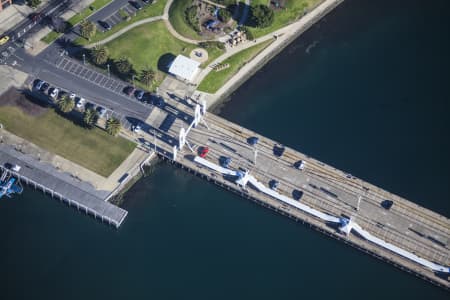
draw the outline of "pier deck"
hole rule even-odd
[[[99,191],[89,184],[80,181],[69,174],[61,172],[53,167],[52,165],[31,159],[8,145],[0,145],[0,169],[5,172],[9,172],[14,176],[20,179],[21,182],[41,190],[55,198],[68,203],[68,204],[116,227],[119,227],[127,215],[127,211],[121,208],[104,201],[109,192],[105,191]],[[7,163],[16,164],[21,166],[21,171],[17,173],[3,167]]]
[[[279,183],[278,192],[292,198],[294,190],[302,191],[303,195],[300,202],[325,213],[335,216],[348,216],[371,234],[420,257],[444,266],[450,266],[450,220],[447,218],[355,177],[287,147],[281,157],[274,155],[274,146],[279,143],[210,113],[206,113],[203,119],[207,126],[201,123],[190,131],[187,140],[193,151],[186,144],[173,162],[206,179],[299,221],[306,222],[320,231],[352,245],[381,259],[386,260],[416,275],[446,288],[450,287],[448,278],[438,276],[426,268],[355,235],[344,236],[322,221],[298,209],[249,187],[243,189],[232,180],[226,178],[221,174],[197,163],[193,160],[200,146],[207,146],[210,150],[205,159],[219,165],[222,157],[230,157],[232,161],[229,168],[235,170],[247,170],[259,181],[268,186],[270,181],[276,179]],[[167,98],[170,113],[174,113],[178,117],[163,132],[161,128],[161,118],[148,118],[146,124],[151,126],[143,135],[150,146],[155,139],[151,134],[154,128],[156,132],[157,150],[163,158],[172,159],[173,146],[177,143],[179,131],[182,127],[186,129],[189,125],[189,119],[184,118],[185,114],[193,114],[192,109],[182,103]],[[248,144],[247,139],[253,136],[258,137],[256,165],[254,161],[254,147]],[[389,209],[382,208],[381,203],[385,200],[392,200],[395,204]],[[305,161],[305,167],[302,171],[294,167],[294,163],[300,160]]]

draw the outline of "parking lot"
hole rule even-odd
[[[113,92],[126,97],[126,96],[123,92],[124,88],[129,85],[125,83],[110,77],[108,74],[104,74],[100,72],[88,67],[77,61],[71,59],[67,57],[62,57],[56,62],[56,66],[61,69],[65,71],[73,74],[83,79],[91,82],[98,86],[108,89]]]
[[[102,21],[107,23],[108,24],[112,27],[124,21],[125,21],[124,16],[119,12],[121,11],[126,14],[133,17],[138,10],[129,3],[131,2],[127,2],[127,3],[115,12],[106,18],[102,20],[98,20],[98,21]],[[97,27],[102,31],[106,30],[105,29],[99,22],[96,22]],[[143,7],[148,4],[146,4],[141,1],[134,1],[137,2]]]

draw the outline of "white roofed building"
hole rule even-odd
[[[171,64],[169,69],[169,73],[181,78],[192,82],[198,73],[200,69],[200,67],[199,69],[200,63],[196,61],[182,55],[178,55],[175,59]]]

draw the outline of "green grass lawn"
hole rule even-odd
[[[120,36],[114,40],[106,44],[112,59],[117,59],[123,56],[128,57],[138,73],[147,66],[153,68],[157,73],[156,83],[149,89],[153,90],[159,85],[164,78],[166,74],[158,69],[158,62],[163,55],[167,54],[171,54],[175,56],[182,54],[189,57],[191,51],[198,46],[192,44],[186,43],[177,39],[170,34],[163,21],[159,21],[142,25],[130,30],[127,34]],[[214,49],[209,52],[209,61],[211,61],[223,53],[222,50]],[[139,83],[136,85],[146,88]]]
[[[297,20],[304,14],[305,10],[310,10],[321,2],[323,0],[291,0],[286,2],[286,9],[282,9],[275,11],[274,21],[272,25],[268,27],[264,28],[255,28],[249,27],[255,38],[268,34]],[[267,4],[267,0],[257,0],[255,1],[251,1],[251,5],[255,6],[258,4]]]
[[[40,40],[48,44],[52,43],[54,41],[60,37],[61,35],[62,37],[62,33],[54,32],[56,31],[52,31],[49,33],[44,37]]]
[[[86,18],[93,14],[95,11],[112,2],[112,0],[95,0],[89,7],[85,8],[82,12],[78,13],[68,20],[68,22],[72,27],[74,26],[81,21]],[[46,43],[49,44],[51,43],[62,35],[63,34],[52,31],[51,32],[40,40]],[[95,8],[92,11],[90,7],[91,7]]]
[[[95,43],[102,40],[119,31],[129,25],[133,23],[146,18],[158,16],[163,16],[164,8],[168,0],[158,0],[157,2],[151,5],[145,5],[142,10],[137,11],[135,16],[132,15],[130,21],[125,21],[121,22],[114,26],[111,30],[103,32],[97,31],[94,37],[89,41],[81,37],[75,39],[75,43],[81,45],[86,45],[90,44]]]
[[[0,106],[0,118],[6,130],[29,141],[50,152],[54,153],[95,172],[100,175],[107,177],[121,164],[134,149],[137,145],[132,142],[120,137],[114,137],[99,128],[94,128],[90,130],[83,128],[64,118],[59,115],[52,109],[39,116],[33,116],[26,114],[18,108],[13,106]]]
[[[221,63],[224,64],[228,64],[231,66],[218,72],[211,70],[209,74],[204,78],[198,87],[198,90],[210,93],[214,93],[221,87],[248,62],[270,44],[274,40],[269,40],[262,43],[251,47],[240,52],[228,58]]]
[[[185,21],[185,9],[192,5],[192,0],[174,0],[169,10],[169,20],[175,30],[180,34],[186,37],[199,40],[204,39]]]

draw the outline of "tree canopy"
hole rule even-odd
[[[65,95],[57,102],[57,106],[60,111],[64,113],[68,113],[68,112],[72,111],[75,105],[74,100],[69,98],[67,95]]]
[[[109,55],[108,49],[104,46],[96,46],[91,52],[91,57],[93,62],[98,65],[101,65],[106,63],[108,59]]]
[[[80,24],[80,33],[85,39],[89,40],[95,35],[97,27],[96,26],[93,22],[87,20],[83,20]]]
[[[270,26],[273,23],[274,19],[274,13],[268,6],[264,5],[258,5],[254,7],[253,6],[251,11],[252,15],[252,20],[256,26],[262,28]]]
[[[121,128],[121,124],[119,119],[112,117],[110,117],[106,122],[106,130],[108,133],[109,134],[115,136],[120,132]]]

